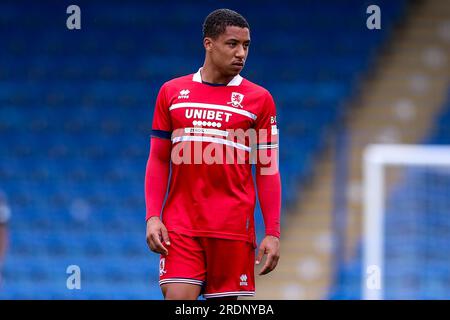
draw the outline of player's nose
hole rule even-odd
[[[236,58],[238,58],[243,60],[245,57],[245,51],[243,47],[243,46],[239,45],[235,53]]]

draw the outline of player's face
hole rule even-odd
[[[250,41],[250,32],[248,28],[242,28],[234,26],[228,26],[224,33],[223,33],[215,39],[211,39],[209,50],[212,61],[222,74],[228,76],[234,76],[240,73],[244,66],[248,53]]]

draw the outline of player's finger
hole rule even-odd
[[[156,254],[157,253],[165,255],[167,251],[160,241],[158,236],[154,235],[152,235],[152,242],[153,250]]]
[[[162,254],[167,255],[168,253],[168,251],[161,242],[160,238],[158,234],[152,233],[152,235],[151,236],[155,246],[155,251]]]
[[[258,265],[261,261],[264,254],[265,249],[261,247],[258,250],[258,252],[256,260],[256,264]]]
[[[272,265],[274,257],[272,254],[268,254],[267,257],[266,261],[263,267],[260,271],[259,275],[263,275],[266,274],[272,270],[273,269],[270,269]]]
[[[170,246],[170,241],[167,229],[164,227],[162,227],[161,230],[163,242],[168,246]]]
[[[155,245],[154,247],[153,241],[151,235],[147,235],[146,240],[148,246],[151,251],[154,251],[155,249]]]
[[[278,256],[274,256],[274,259],[273,257],[272,262],[267,273],[268,273],[274,270],[276,267],[278,263],[279,258]]]

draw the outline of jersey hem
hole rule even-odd
[[[252,237],[249,235],[240,234],[226,233],[211,231],[191,230],[179,228],[172,228],[167,230],[170,232],[173,232],[193,237],[204,237],[224,239],[245,241],[251,243],[253,243]]]
[[[227,292],[211,293],[203,294],[203,297],[207,299],[208,298],[217,298],[231,296],[253,296],[255,295],[255,291],[236,291],[232,292]]]

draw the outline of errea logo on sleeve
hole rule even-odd
[[[191,92],[187,89],[182,90],[180,92],[180,96],[179,94],[178,99],[188,99],[189,97],[189,93]]]

